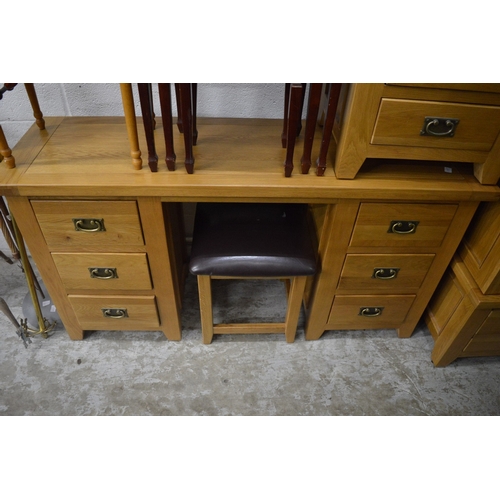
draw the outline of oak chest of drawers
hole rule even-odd
[[[432,360],[436,366],[442,367],[446,366],[458,358],[476,356],[500,356],[500,294],[482,294],[463,261],[457,255],[452,262],[443,280],[432,299],[426,313],[426,322],[435,340],[435,344],[432,354]]]
[[[425,316],[427,324],[435,340],[432,359],[436,366],[446,366],[458,357],[481,356],[500,356],[500,202],[495,203],[483,203],[477,211],[458,251],[430,303]]]
[[[338,126],[336,132],[337,145],[335,171],[338,178],[353,179],[367,158],[399,159],[473,163],[475,176],[481,183],[495,185],[500,177],[500,84],[351,84],[344,89],[344,100],[338,115]]]

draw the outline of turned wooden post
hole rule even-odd
[[[130,147],[133,167],[137,170],[142,169],[142,163],[141,152],[139,148],[139,144],[135,111],[132,87],[131,83],[120,83],[120,86],[122,101]]]
[[[0,126],[0,155],[2,156],[7,168],[11,169],[16,167],[15,159],[12,155],[12,151],[9,147],[1,125]]]
[[[301,159],[301,167],[303,175],[308,173],[312,163],[311,159],[313,142],[316,128],[323,84],[321,83],[314,83],[310,85],[308,107],[306,121],[306,126],[304,136],[304,140],[303,155]]]
[[[33,110],[34,118],[35,116],[36,123],[40,130],[45,130],[45,122],[43,118],[43,115],[40,108],[35,88],[33,83],[25,83],[24,85]]]

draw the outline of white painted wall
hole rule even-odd
[[[246,84],[242,83],[234,84],[199,83],[198,88],[198,116],[205,117],[280,118],[283,114],[284,83]],[[119,83],[39,83],[35,85],[41,109],[45,116],[123,116]],[[32,110],[23,85],[19,84],[11,91],[5,93],[0,103],[0,123],[12,149],[25,132],[34,122]],[[153,85],[155,108],[159,115],[159,106],[157,85]],[[141,115],[136,86],[134,87],[137,116]],[[176,115],[175,94],[172,91],[174,112]]]

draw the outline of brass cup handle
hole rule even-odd
[[[440,120],[436,118],[428,122],[425,128],[425,132],[430,135],[437,136],[453,136],[456,127],[456,123],[448,118],[445,122],[445,126],[450,128],[443,132],[437,132],[431,128],[440,124]]]
[[[365,307],[366,308],[361,308],[359,315],[361,316],[368,317],[376,317],[382,314],[382,309],[384,308],[376,307],[371,308]]]
[[[103,221],[99,219],[75,219],[74,222],[75,229],[78,231],[89,232],[99,232],[104,231]]]
[[[408,230],[403,230],[405,231],[398,230],[404,225],[400,222],[396,222],[396,223],[392,225],[392,232],[398,234],[411,234],[415,232],[417,227],[413,222],[408,222]]]
[[[377,269],[374,273],[374,278],[384,280],[389,280],[394,279],[397,277],[398,271],[397,269],[391,269],[393,268],[389,269]],[[390,273],[386,276],[385,274],[386,272]]]
[[[118,278],[116,268],[89,268],[90,276],[92,278],[99,279],[103,280],[116,279]]]
[[[126,309],[103,309],[103,316],[107,318],[117,319],[121,319],[127,317],[127,313]]]

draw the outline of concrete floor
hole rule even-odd
[[[222,415],[498,415],[500,411],[500,357],[460,359],[445,368],[434,368],[430,360],[433,340],[425,325],[420,325],[410,339],[399,339],[393,331],[363,331],[327,332],[317,341],[304,341],[302,317],[295,344],[286,344],[283,335],[216,336],[211,346],[201,344],[196,282],[191,276],[187,283],[183,319],[184,334],[181,342],[168,342],[161,332],[95,332],[87,334],[83,341],[71,341],[61,325],[48,338],[34,337],[26,350],[8,319],[0,312],[0,415]],[[254,315],[256,307],[264,319],[277,320],[284,308],[284,289],[282,283],[221,281],[214,295],[218,316],[222,310],[230,314],[244,309],[251,299],[254,303],[247,312]],[[22,317],[22,302],[28,290],[18,264],[10,265],[0,259],[0,294],[6,301],[16,317]],[[264,285],[266,298],[257,299]]]

